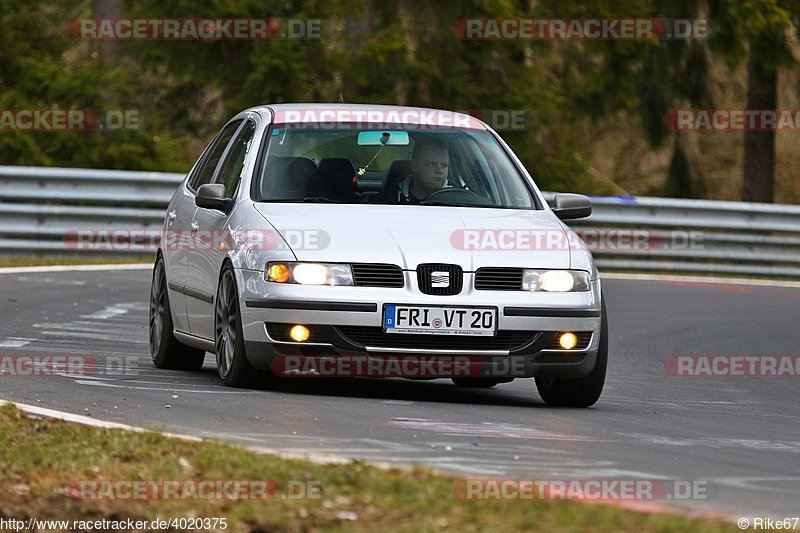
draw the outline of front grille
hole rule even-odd
[[[523,331],[498,331],[496,336],[488,337],[470,337],[454,335],[394,334],[385,333],[381,327],[338,326],[339,333],[352,343],[363,346],[408,349],[423,349],[475,350],[513,350],[519,348],[533,340],[537,336],[537,332]]]
[[[587,348],[590,344],[592,336],[592,332],[573,332],[576,336],[578,340],[577,345],[571,350],[583,350]],[[558,342],[559,336],[564,332],[557,332],[554,336],[552,341],[547,345],[545,349],[557,349],[562,350],[562,349]]]
[[[522,289],[523,269],[519,268],[502,268],[489,267],[478,269],[475,274],[475,290],[512,290],[517,291]]]
[[[443,264],[420,264],[417,268],[418,285],[421,292],[425,294],[434,295],[456,295],[461,292],[463,281],[463,270],[459,265]],[[446,280],[447,286],[434,286],[434,276],[437,281]]]
[[[404,281],[403,272],[398,266],[389,264],[351,264],[355,286],[384,287],[400,288],[404,286]]]
[[[289,335],[289,331],[295,324],[277,323],[266,323],[266,328],[268,333],[271,338],[277,341],[296,342]],[[309,328],[310,334],[309,338],[305,342],[326,342],[314,326],[305,326]]]

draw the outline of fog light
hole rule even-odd
[[[307,340],[310,336],[310,332],[308,328],[302,325],[294,325],[289,331],[289,335],[294,341],[299,342],[303,342]]]
[[[559,344],[562,348],[566,350],[570,350],[574,348],[577,344],[578,340],[576,334],[569,332],[567,332],[560,335],[559,340]]]

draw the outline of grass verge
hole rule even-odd
[[[310,531],[317,530],[352,531],[424,531],[435,530],[478,531],[660,531],[665,532],[738,530],[734,526],[705,519],[694,519],[666,514],[634,512],[611,505],[596,505],[565,501],[527,501],[463,500],[454,496],[453,488],[457,478],[439,475],[421,468],[384,470],[357,462],[344,465],[324,465],[257,453],[215,442],[196,443],[166,437],[154,432],[138,433],[101,429],[55,420],[31,417],[9,404],[0,406],[0,438],[6,451],[0,456],[0,517],[20,519],[85,520],[148,520],[187,517],[227,519],[227,531]],[[83,499],[70,492],[80,480],[270,480],[279,488],[266,499],[222,500],[179,500]],[[289,486],[319,487],[319,498],[285,498]]]

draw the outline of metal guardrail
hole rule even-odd
[[[654,198],[595,197],[592,217],[569,223],[587,242],[601,269],[620,270],[723,273],[744,275],[789,277],[800,276],[800,206],[731,202]],[[162,226],[165,208],[184,174],[108,170],[0,166],[0,254],[75,253],[74,248],[67,245],[67,234],[82,229],[159,230]],[[632,245],[631,238],[636,239],[641,246]],[[554,193],[545,193],[549,201]]]
[[[85,169],[0,166],[0,253],[8,255],[30,253],[74,253],[75,249],[67,245],[67,235],[74,230],[130,230],[143,229],[157,231],[162,227],[167,203],[185,175],[172,173]]]

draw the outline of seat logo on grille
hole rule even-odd
[[[445,271],[433,271],[431,274],[431,283],[433,288],[446,288],[450,286],[450,276],[449,272]]]

